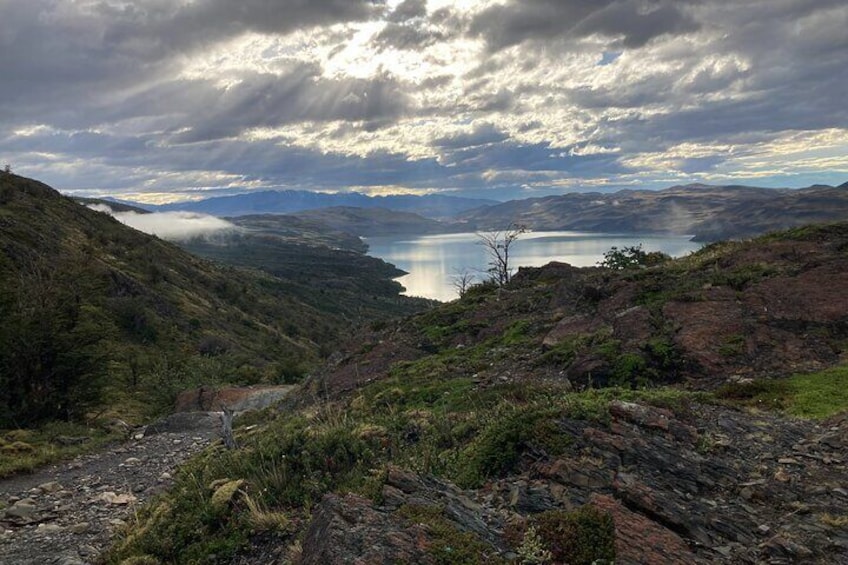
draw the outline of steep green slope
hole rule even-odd
[[[404,272],[378,258],[365,255],[367,247],[359,238],[349,233],[338,231],[320,222],[288,215],[256,215],[227,219],[241,228],[239,232],[177,242],[180,246],[195,254],[233,265],[260,269],[280,278],[287,293],[336,320],[339,327],[349,327],[414,313],[430,307],[434,304],[424,299],[401,296],[403,287],[392,279],[401,276]]]
[[[175,391],[196,383],[277,381],[297,379],[319,358],[319,348],[331,345],[343,328],[349,327],[349,312],[340,307],[332,316],[306,303],[292,292],[292,285],[265,272],[220,266],[187,253],[177,246],[128,228],[104,213],[94,212],[36,181],[4,173],[0,177],[0,353],[0,427],[29,425],[54,418],[75,419],[110,401],[128,408],[132,400],[143,405],[136,411],[166,404]],[[303,253],[300,260],[308,262],[311,256]]]
[[[296,215],[261,214],[225,218],[240,227],[248,234],[272,237],[282,243],[320,247],[365,253],[368,248],[354,232],[340,230],[324,223]]]

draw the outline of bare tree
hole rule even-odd
[[[512,223],[504,230],[477,234],[480,244],[485,247],[489,255],[488,270],[492,281],[499,286],[503,286],[508,283],[511,277],[510,252],[513,245],[527,229],[524,225]]]
[[[460,298],[464,296],[468,290],[475,281],[476,275],[466,269],[464,269],[452,275],[451,279],[451,283],[453,287],[457,292]]]
[[[3,172],[6,174],[11,174],[12,171],[11,166],[10,164],[5,164],[3,168]]]

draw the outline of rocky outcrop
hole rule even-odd
[[[610,404],[611,423],[604,425],[573,421],[561,422],[563,430],[575,440],[567,456],[533,465],[527,476],[538,477],[560,504],[573,506],[599,500],[598,496],[610,497],[641,518],[635,522],[631,518],[615,521],[620,539],[631,538],[634,524],[649,518],[651,535],[667,540],[655,547],[667,552],[675,550],[674,535],[685,541],[697,559],[711,563],[765,562],[781,556],[794,562],[839,562],[848,558],[848,531],[827,524],[827,516],[841,515],[848,500],[841,485],[848,477],[848,462],[844,457],[846,425],[844,419],[827,430],[806,422],[795,422],[763,414],[753,419],[746,413],[712,406],[693,406],[683,418],[665,409],[616,401]],[[671,562],[668,555],[657,554],[649,559],[634,558],[632,562]],[[791,546],[776,540],[791,540]]]
[[[303,546],[301,565],[344,564],[372,564],[415,563],[429,564],[436,562],[427,552],[421,542],[425,535],[424,528],[416,524],[407,524],[396,519],[391,512],[376,508],[369,500],[353,495],[341,496],[330,494],[325,496],[314,512]]]
[[[526,454],[521,472],[492,482],[478,490],[461,490],[451,483],[391,466],[386,476],[379,503],[354,495],[327,494],[313,514],[302,549],[301,564],[436,562],[444,543],[445,530],[475,541],[477,563],[490,559],[517,560],[522,549],[514,533],[543,513],[558,510],[569,511],[588,505],[612,516],[615,527],[616,563],[630,564],[659,563],[682,564],[743,563],[848,563],[848,532],[842,524],[848,504],[848,417],[837,418],[822,426],[763,414],[754,418],[743,412],[716,406],[698,405],[675,411],[643,404],[615,401],[610,404],[607,423],[566,419],[558,422],[561,432],[573,439],[567,453],[552,459],[540,454]]]
[[[561,369],[572,382],[587,382],[590,374],[596,385],[605,385],[611,381],[621,384],[628,378],[627,371],[614,364],[621,354],[642,358],[640,370],[648,369],[652,382],[685,382],[699,388],[711,388],[734,376],[771,377],[831,367],[842,359],[848,334],[848,295],[841,290],[848,287],[848,226],[842,224],[830,227],[813,228],[797,237],[775,238],[724,245],[714,252],[647,269],[617,272],[588,269],[572,272],[564,277],[552,276],[562,268],[556,264],[535,270],[523,270],[513,279],[525,294],[541,280],[550,280],[548,310],[554,313],[554,323],[540,341],[542,351],[570,347],[570,354]],[[543,320],[546,313],[538,308],[536,315]],[[513,309],[524,306],[517,297]],[[587,294],[587,288],[597,289]]]
[[[450,483],[430,477],[424,477],[397,467],[390,467],[381,494],[382,503],[378,505],[367,499],[353,495],[340,496],[333,494],[326,495],[314,513],[303,544],[301,563],[313,565],[343,563],[361,564],[428,563],[444,562],[437,558],[437,553],[451,553],[450,540],[476,539],[480,543],[481,557],[487,554],[494,556],[507,552],[508,548],[499,534],[504,528],[503,515],[472,499],[471,493],[465,493]]]

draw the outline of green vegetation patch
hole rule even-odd
[[[587,375],[594,384],[601,386],[640,388],[654,386],[659,383],[669,383],[677,381],[684,362],[683,357],[670,339],[662,335],[655,336],[637,349],[624,350],[621,341],[614,338],[610,328],[602,328],[594,333],[574,335],[564,339],[539,357],[537,364],[567,368],[579,358],[593,358],[603,362],[603,366],[594,368],[591,375]]]
[[[566,406],[560,404],[551,406],[546,402],[534,403],[525,405],[504,404],[490,412],[490,416],[478,435],[461,453],[458,460],[461,464],[456,471],[455,481],[462,487],[473,488],[481,486],[487,479],[504,475],[515,469],[523,453],[529,450],[545,452],[550,458],[564,453],[572,439],[561,431],[557,423],[566,413]]]
[[[586,505],[572,512],[556,510],[547,511],[532,517],[531,523],[543,545],[550,553],[552,562],[574,565],[591,565],[597,563],[613,563],[615,558],[615,528],[612,516],[590,505]]]
[[[848,410],[848,366],[841,366],[814,373],[800,374],[784,379],[767,380],[763,379],[745,383],[727,384],[715,392],[716,397],[736,404],[764,409],[781,411],[793,416],[815,419],[823,419]]]
[[[123,439],[122,431],[116,429],[112,430],[97,425],[87,426],[83,424],[62,422],[52,422],[38,429],[32,430],[0,430],[0,478],[24,472],[30,472],[43,465],[59,460],[72,458],[78,455],[95,451],[112,441]]]
[[[259,525],[271,521],[281,543],[291,544],[308,521],[311,510],[327,492],[355,492],[379,501],[388,464],[447,479],[461,486],[479,486],[493,478],[520,470],[525,455],[556,457],[567,453],[573,439],[560,426],[565,418],[605,421],[609,418],[608,405],[614,399],[643,402],[682,412],[697,394],[667,389],[644,390],[604,389],[576,393],[557,386],[534,383],[506,384],[478,389],[470,379],[435,374],[428,381],[419,364],[399,370],[392,383],[374,382],[348,403],[324,404],[295,413],[265,412],[270,421],[260,422],[255,417],[237,423],[236,435],[240,449],[228,451],[219,446],[192,460],[177,476],[174,490],[144,508],[107,559],[114,564],[133,556],[148,556],[170,563],[190,563],[212,553],[225,562],[249,544]],[[440,563],[472,563],[493,552],[484,542],[458,530],[436,511],[408,509],[408,518],[427,524],[429,534],[440,540],[432,548]]]
[[[246,546],[250,536],[257,531],[257,525],[271,517],[296,515],[316,504],[324,493],[339,490],[365,491],[371,473],[371,465],[379,461],[379,437],[361,432],[347,416],[333,407],[328,407],[311,417],[297,416],[281,417],[268,424],[262,433],[239,436],[241,449],[228,451],[219,446],[208,451],[181,469],[171,493],[145,507],[122,541],[112,549],[107,561],[114,563],[135,555],[148,555],[168,563],[195,563],[212,554],[225,561]]]

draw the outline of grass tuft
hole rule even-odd
[[[717,398],[739,405],[783,412],[792,416],[820,420],[848,410],[848,366],[840,366],[815,373],[797,374],[785,379],[767,380],[763,379],[745,383],[735,383],[726,385],[717,390],[715,394]]]

